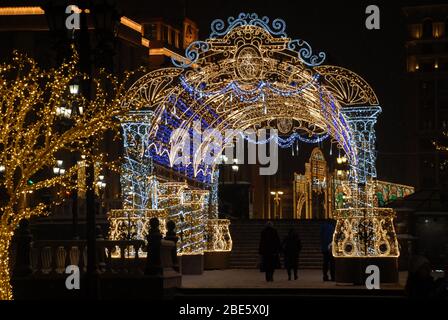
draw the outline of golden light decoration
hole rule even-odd
[[[352,227],[350,235],[356,241],[356,226],[369,222],[358,215],[359,210],[375,210],[373,187],[367,184],[368,180],[376,178],[375,125],[381,108],[374,92],[365,80],[355,73],[342,67],[321,65],[325,57],[324,53],[314,54],[310,45],[306,41],[290,39],[286,34],[284,20],[275,19],[271,26],[267,17],[260,18],[255,14],[243,14],[228,20],[229,27],[221,20],[212,23],[212,33],[207,40],[194,42],[189,46],[183,59],[175,58],[173,62],[177,67],[159,69],[146,74],[131,87],[122,105],[128,107],[137,104],[145,105],[149,120],[146,122],[145,143],[142,147],[142,154],[147,154],[161,165],[173,168],[180,158],[178,141],[184,142],[186,132],[191,135],[196,129],[195,122],[200,119],[201,124],[222,134],[229,130],[236,134],[225,139],[223,145],[232,145],[237,134],[251,129],[258,133],[260,128],[273,128],[280,122],[281,130],[296,133],[303,137],[321,137],[328,134],[345,156],[338,160],[349,167],[347,181],[340,183],[339,188],[350,190],[340,204],[358,209],[346,212],[354,215],[345,217]],[[196,214],[183,216],[182,197],[176,191],[167,191],[161,203],[166,202],[161,208],[176,212],[182,227],[189,231],[195,245],[188,252],[203,252],[203,245],[197,233],[194,237],[191,230],[200,233],[207,224],[207,218],[199,209],[191,211]],[[216,171],[221,147],[215,148],[211,161],[203,161],[215,140],[211,135],[202,139],[191,159],[176,169],[182,176],[182,170],[193,180],[202,177],[212,177]],[[397,255],[392,239],[390,248],[383,252],[379,249],[364,254]],[[378,237],[383,237],[381,228],[375,227],[373,233],[379,232]],[[136,174],[135,181],[145,178]],[[180,186],[178,190],[183,189],[187,192],[188,188]],[[178,135],[172,140],[173,131]],[[159,189],[168,188],[160,184]]]
[[[177,235],[179,236],[178,251],[178,255],[186,255],[203,254],[206,249],[211,247],[207,238],[214,243],[213,236],[206,231],[212,231],[204,226],[204,221],[208,221],[209,205],[209,190],[193,189],[185,182],[164,181],[156,177],[156,186],[152,191],[157,193],[154,197],[148,196],[156,202],[149,204],[158,209],[143,209],[135,210],[131,209],[115,210],[110,211],[108,217],[110,228],[109,238],[112,240],[135,239],[146,240],[146,236],[149,228],[149,220],[152,218],[158,218],[161,226],[161,233],[165,235],[166,229],[166,222],[170,220],[174,221],[176,225]],[[230,222],[220,222],[222,220],[213,220],[217,227],[221,228],[224,236],[224,228],[227,223],[227,227]],[[225,236],[226,240],[226,249],[230,246],[231,240],[230,235],[228,232]],[[146,254],[142,252],[138,256],[143,256]],[[118,251],[114,256],[119,257]],[[132,256],[132,252],[128,252],[128,255]]]
[[[352,71],[342,67],[327,65],[314,67],[315,69],[322,77],[325,81],[325,86],[337,99],[342,106],[351,106],[355,105],[370,106],[376,106],[380,104],[374,91],[364,79]]]
[[[436,150],[444,152],[448,152],[448,145],[446,145],[436,141],[433,141],[433,145],[435,146]],[[444,131],[442,134],[444,138],[448,138],[448,131]]]
[[[232,240],[229,227],[230,225],[230,221],[226,219],[209,219],[205,227],[206,231],[207,242],[206,247],[206,252],[230,252],[232,249]]]
[[[10,63],[0,64],[0,94],[1,98],[0,111],[0,186],[5,196],[0,209],[0,300],[13,299],[10,281],[9,248],[13,234],[20,220],[49,213],[52,208],[65,200],[67,193],[78,188],[76,176],[81,172],[77,164],[64,169],[54,176],[53,169],[59,156],[66,153],[78,153],[84,155],[87,163],[101,162],[108,156],[97,151],[97,144],[106,130],[118,128],[117,117],[129,111],[120,104],[128,86],[129,73],[125,75],[120,83],[113,77],[102,72],[98,79],[90,79],[95,93],[89,100],[80,94],[70,94],[69,84],[88,78],[77,71],[78,57],[76,53],[58,68],[47,70],[41,69],[34,60],[15,52]],[[38,203],[32,207],[25,195],[56,187],[63,191],[50,204]],[[71,109],[70,117],[62,117],[59,111],[63,109]],[[83,113],[75,112],[75,108],[82,107]],[[90,139],[97,142],[89,147]],[[138,109],[138,103],[132,107]]]
[[[109,230],[109,239],[114,240],[146,240],[148,234],[150,218],[158,218],[160,223],[160,231],[163,237],[166,233],[166,224],[168,216],[166,210],[158,210],[150,209],[146,210],[134,209],[119,209],[115,210],[111,210],[108,214]],[[134,247],[130,246],[125,254],[125,257],[130,258],[135,257]],[[110,253],[112,258],[120,258],[121,256],[120,248],[116,247],[114,252]],[[140,248],[139,256],[145,257],[146,253]]]
[[[166,68],[153,71],[145,75],[131,87],[123,104],[128,106],[138,102],[145,104],[152,113],[150,128],[148,150],[155,150],[158,155],[171,154],[171,144],[158,138],[161,130],[189,129],[193,127],[195,119],[202,119],[214,129],[223,133],[228,129],[240,132],[250,129],[257,130],[262,127],[270,127],[273,120],[280,119],[281,131],[292,131],[301,133],[309,137],[328,133],[335,138],[351,162],[356,163],[357,154],[350,127],[344,122],[340,112],[341,105],[333,96],[326,83],[318,80],[320,74],[317,69],[308,67],[290,47],[291,38],[277,38],[261,27],[253,26],[240,26],[231,30],[224,36],[206,40],[202,45],[207,47],[208,51],[200,52],[189,68]],[[191,161],[195,175],[213,173],[216,162],[210,161],[209,165],[203,164],[202,158]],[[205,138],[198,147],[200,155],[209,149],[211,140]],[[176,125],[167,121],[167,117],[175,119]],[[185,104],[184,108],[179,108],[178,103]],[[171,159],[171,164],[175,163],[175,159]]]
[[[366,258],[371,257],[399,257],[399,248],[393,221],[395,217],[395,213],[393,209],[387,208],[351,208],[349,209],[337,209],[334,213],[334,217],[337,221],[335,231],[333,238],[332,252],[334,257],[355,257],[357,258],[362,257]]]

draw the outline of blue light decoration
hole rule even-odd
[[[330,135],[327,133],[320,135],[313,136],[308,138],[308,137],[303,136],[296,132],[293,132],[289,137],[283,138],[277,135],[273,135],[266,139],[262,140],[254,140],[244,133],[240,133],[240,136],[250,143],[252,144],[259,145],[266,144],[272,142],[277,143],[279,147],[286,149],[292,147],[296,141],[299,141],[310,144],[316,144],[326,140]]]
[[[286,24],[284,20],[278,18],[273,20],[271,25],[269,17],[264,16],[260,18],[257,13],[240,13],[237,18],[233,17],[229,17],[227,20],[227,28],[225,22],[218,18],[211,23],[211,33],[208,41],[197,41],[192,43],[185,51],[185,57],[190,61],[187,63],[176,60],[173,56],[172,62],[175,66],[183,68],[188,68],[197,62],[201,54],[205,53],[210,50],[209,42],[217,38],[222,37],[228,34],[238,27],[253,26],[260,27],[273,36],[285,39],[289,39],[286,33]],[[321,65],[325,61],[326,55],[324,52],[319,52],[316,56],[313,52],[311,45],[303,39],[295,39],[288,42],[287,49],[295,53],[300,60],[305,64],[310,67]]]
[[[375,152],[376,135],[374,127],[377,121],[378,116],[382,110],[380,106],[354,106],[352,107],[346,107],[342,109],[341,116],[344,115],[343,119],[345,118],[354,133],[354,142],[356,146],[358,157],[358,162],[353,169],[357,171],[358,179],[359,183],[365,183],[370,178],[377,178],[376,163],[376,150]]]
[[[311,81],[296,89],[292,90],[283,90],[276,87],[268,81],[259,81],[255,88],[249,90],[241,88],[237,81],[232,81],[221,89],[213,91],[207,91],[195,88],[191,85],[188,82],[183,76],[179,77],[180,83],[184,90],[189,93],[191,97],[203,99],[204,98],[214,97],[231,93],[243,102],[252,103],[262,100],[265,93],[265,88],[277,96],[288,97],[297,96],[301,94],[312,86],[316,85],[319,79],[319,74],[315,74]]]
[[[278,18],[272,21],[272,27],[269,25],[270,19],[265,16],[260,19],[256,13],[240,13],[237,18],[233,17],[229,17],[227,20],[227,29],[224,20],[218,19],[214,20],[211,24],[211,29],[212,31],[209,37],[211,39],[224,36],[234,29],[238,27],[245,26],[257,26],[263,28],[271,34],[280,37],[287,38],[286,29],[286,22],[283,20]]]
[[[134,111],[120,119],[123,132],[124,160],[122,166],[122,173],[120,177],[122,189],[123,203],[124,209],[140,209],[155,208],[156,202],[155,181],[149,178],[153,173],[153,161],[151,157],[147,157],[145,152],[149,138],[151,120],[153,115],[153,111]]]

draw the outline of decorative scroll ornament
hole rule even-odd
[[[312,67],[320,65],[325,61],[326,55],[324,52],[320,52],[316,55],[315,53],[313,56],[313,52],[311,46],[305,41],[300,39],[298,40],[291,40],[288,44],[288,49],[298,53],[298,56],[304,64]]]
[[[185,56],[190,62],[188,63],[180,61],[178,61],[174,58],[172,58],[172,63],[176,66],[182,68],[187,68],[194,64],[199,58],[201,54],[207,52],[209,49],[209,45],[207,42],[201,41],[195,41],[188,46],[185,52]]]
[[[287,38],[286,29],[286,24],[284,20],[276,18],[272,23],[272,27],[269,25],[270,19],[265,16],[260,19],[256,13],[240,13],[237,18],[233,17],[229,17],[227,20],[228,25],[226,29],[226,23],[223,20],[219,19],[214,20],[211,25],[211,29],[212,31],[209,37],[210,39],[214,39],[223,36],[227,34],[232,30],[237,27],[246,26],[257,26],[263,28],[271,34],[277,36]]]
[[[337,99],[341,105],[346,106],[362,105],[363,106],[378,106],[379,102],[375,93],[371,86],[360,76],[352,71],[342,67],[329,65],[323,65],[313,69],[321,75],[321,79],[324,85]]]
[[[324,62],[326,56],[324,52],[313,54],[312,48],[306,41],[299,39],[290,40],[286,33],[286,24],[284,20],[277,18],[270,23],[270,19],[265,16],[261,18],[255,13],[240,13],[237,18],[233,17],[229,17],[226,24],[223,20],[217,19],[212,22],[211,27],[212,31],[209,38],[205,41],[198,41],[191,43],[185,52],[185,61],[179,61],[172,57],[172,61],[175,66],[183,68],[188,68],[203,59],[209,51],[220,51],[216,48],[216,44],[221,42],[221,45],[227,41],[230,34],[238,34],[243,29],[249,29],[253,28],[264,31],[271,42],[274,40],[279,43],[283,43],[283,50],[289,52],[286,55],[297,58],[306,65],[312,67],[320,65]],[[244,79],[252,73],[257,73],[262,70],[254,67],[260,67],[260,63],[252,63],[248,64],[247,58],[256,59],[257,55],[261,60],[264,56],[255,46],[250,45],[239,47],[242,45],[238,43],[236,59],[241,59],[240,64],[242,72],[239,76]]]

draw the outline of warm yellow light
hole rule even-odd
[[[138,23],[128,18],[123,16],[120,20],[120,23],[128,27],[129,28],[134,30],[140,33],[141,34],[143,33],[143,29],[141,25],[141,24]]]
[[[45,14],[45,11],[39,7],[1,7],[0,10],[0,15],[41,15]]]
[[[188,64],[191,61],[182,56],[166,48],[157,48],[155,49],[150,49],[149,51],[149,55],[165,55],[165,56],[173,58],[177,60]]]
[[[276,193],[271,191],[271,193],[270,191],[271,195],[275,195]]]
[[[142,38],[142,45],[148,48],[150,47],[150,41],[147,39],[146,38]]]
[[[278,192],[279,195],[283,195],[285,193],[282,191],[278,191]]]

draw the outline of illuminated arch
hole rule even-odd
[[[121,119],[125,140],[125,160],[123,176],[131,176],[122,180],[130,186],[122,188],[132,196],[147,197],[138,201],[132,200],[133,207],[136,203],[144,210],[150,205],[154,209],[160,209],[159,203],[175,203],[172,212],[181,223],[182,232],[189,233],[189,243],[182,246],[191,253],[200,253],[204,242],[201,231],[194,233],[197,228],[203,230],[208,218],[203,213],[207,195],[203,190],[189,190],[186,182],[165,181],[161,183],[147,176],[155,162],[176,170],[185,176],[214,184],[212,198],[217,196],[217,181],[216,160],[204,164],[204,153],[214,141],[209,137],[198,143],[195,155],[187,166],[178,165],[178,147],[173,145],[194,134],[195,122],[199,122],[202,129],[215,129],[221,132],[227,129],[239,130],[280,127],[283,133],[293,132],[284,140],[288,143],[297,140],[315,142],[330,137],[346,155],[351,167],[352,207],[346,210],[337,210],[335,216],[338,220],[333,245],[333,254],[338,257],[353,256],[398,256],[398,251],[391,213],[373,207],[363,186],[371,179],[376,177],[375,160],[375,136],[374,125],[381,110],[377,97],[368,83],[355,73],[342,67],[322,66],[325,56],[322,52],[315,54],[308,43],[301,39],[292,39],[287,36],[285,22],[279,18],[270,23],[267,17],[259,17],[255,14],[241,14],[235,18],[231,17],[227,21],[217,20],[212,23],[212,32],[207,40],[194,42],[187,48],[184,61],[172,61],[176,67],[156,70],[145,75],[131,87],[123,104],[128,107],[143,108]],[[361,227],[368,228],[373,240],[362,240],[358,231]],[[172,137],[173,130],[184,132]],[[233,143],[234,134],[225,143]]]
[[[145,105],[151,114],[149,153],[159,159],[165,158],[168,166],[175,167],[177,150],[171,148],[171,139],[167,136],[175,129],[184,129],[191,132],[194,122],[200,120],[205,129],[213,128],[221,132],[228,130],[243,131],[250,128],[255,129],[270,126],[280,119],[290,119],[291,131],[308,138],[329,135],[347,155],[353,166],[352,175],[355,181],[360,174],[357,169],[357,152],[351,128],[341,109],[340,103],[319,80],[320,75],[312,68],[323,62],[325,54],[321,53],[314,55],[308,43],[302,40],[295,40],[285,37],[276,37],[283,29],[284,22],[280,20],[273,21],[277,31],[265,26],[268,20],[264,18],[260,19],[255,15],[240,15],[236,20],[230,21],[226,32],[217,38],[218,31],[214,30],[210,39],[193,43],[186,51],[186,56],[192,60],[187,64],[174,61],[180,68],[160,69],[142,77],[130,90],[125,104]],[[214,165],[205,165],[193,158],[190,168],[184,168],[184,172],[190,170],[193,177],[200,175],[211,176],[214,171]],[[209,147],[210,141],[204,140],[198,148],[200,154]]]
[[[368,106],[376,106],[380,104],[374,91],[368,83],[363,78],[352,71],[342,67],[327,65],[323,66],[318,66],[314,69],[322,76],[323,84],[334,96],[342,106],[353,106],[357,105]]]

